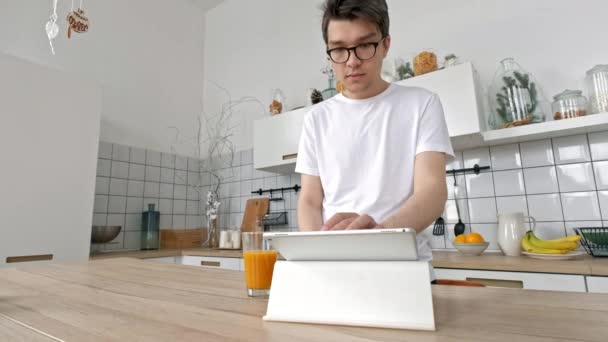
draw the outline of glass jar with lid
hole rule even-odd
[[[582,95],[582,91],[578,90],[566,90],[554,96],[554,101],[552,104],[553,120],[558,120],[578,117],[587,115],[588,105],[587,99]]]
[[[589,93],[591,114],[608,112],[608,65],[597,65],[586,72],[586,84]]]

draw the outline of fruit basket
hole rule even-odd
[[[575,232],[582,237],[581,242],[587,253],[595,257],[608,257],[608,227],[583,227],[581,228],[574,228]]]

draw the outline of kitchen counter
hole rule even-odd
[[[113,258],[78,264],[54,263],[42,266],[25,266],[0,270],[0,339],[7,340],[58,341],[112,340],[130,341],[403,341],[605,341],[608,333],[608,295],[497,288],[482,288],[432,285],[437,331],[432,332],[270,322],[262,321],[268,300],[247,298],[242,272],[149,262],[132,258]]]
[[[533,259],[525,256],[517,257],[508,257],[499,253],[487,252],[479,256],[467,256],[455,251],[433,251],[433,266],[437,268],[467,269],[501,271],[528,272],[585,275],[608,276],[608,258],[594,258],[588,255],[572,260],[561,261]],[[91,260],[121,257],[127,257],[144,259],[148,258],[185,255],[242,258],[242,250],[221,250],[205,248],[191,248],[193,249],[120,252],[112,252],[102,253],[91,256]]]

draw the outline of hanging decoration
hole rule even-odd
[[[83,33],[88,31],[89,25],[89,20],[86,16],[83,6],[83,0],[80,0],[80,4],[79,8],[75,11],[73,9],[73,0],[72,1],[72,7],[66,18],[68,27],[67,34],[68,39],[70,39],[72,30],[78,33]]]
[[[57,36],[59,31],[59,27],[56,22],[58,17],[57,14],[57,4],[58,0],[53,0],[53,13],[49,18],[45,26],[45,30],[48,38],[51,49],[52,54],[55,55],[55,49],[54,51],[53,41]]]

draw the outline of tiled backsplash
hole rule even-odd
[[[496,250],[497,213],[519,211],[536,218],[538,235],[544,238],[552,238],[572,234],[572,227],[608,225],[608,131],[522,143],[479,148],[457,152],[456,160],[446,168],[474,167],[475,163],[492,169],[478,174],[457,175],[456,180],[458,191],[457,197],[463,220],[469,230],[480,232],[491,243],[489,249]],[[139,249],[139,234],[142,212],[148,203],[158,203],[161,214],[161,228],[192,228],[204,225],[195,189],[199,189],[206,194],[210,180],[206,173],[197,173],[198,160],[102,142],[99,159],[94,224],[122,224],[127,230],[117,238],[118,244],[107,245],[106,249]],[[247,199],[260,196],[250,193],[258,189],[288,187],[301,183],[299,174],[281,175],[254,170],[252,149],[235,153],[232,167],[222,168],[218,171],[225,179],[220,191],[220,224],[223,228],[240,226]],[[446,236],[432,236],[432,226],[423,233],[430,237],[434,249],[452,248],[453,227],[457,220],[454,193],[454,178],[447,176],[449,197],[443,217],[446,221]],[[284,201],[271,202],[271,211],[288,211],[288,225],[274,228],[296,230],[297,193],[284,192]]]

